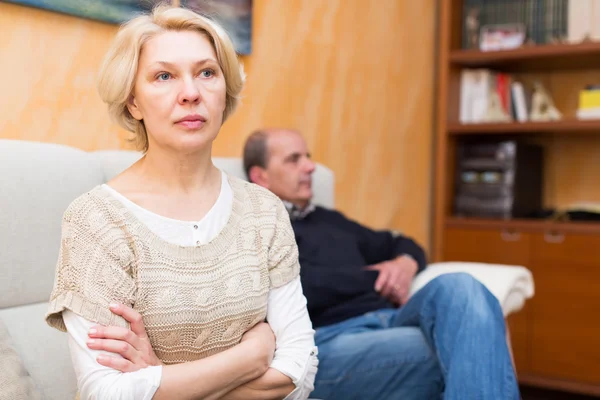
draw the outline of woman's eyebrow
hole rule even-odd
[[[166,61],[156,61],[151,64],[151,65],[155,65],[157,64],[161,66],[173,68],[177,66],[177,64],[175,63],[170,62]],[[193,62],[194,67],[195,66],[199,66],[204,64],[214,62],[214,63],[218,62],[215,59],[211,58],[206,58],[204,59]]]

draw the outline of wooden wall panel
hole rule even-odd
[[[0,25],[2,29],[2,39],[0,43],[0,74],[5,77],[1,85],[0,106],[0,138],[7,138],[60,143],[88,150],[116,148],[120,145],[116,127],[110,123],[106,110],[95,89],[96,75],[102,58],[116,32],[115,26],[72,17],[28,7],[0,3]]]
[[[435,0],[412,2],[392,0],[254,0],[253,54],[243,58],[248,78],[242,107],[225,125],[215,145],[216,156],[239,156],[244,139],[254,128],[279,126],[300,129],[307,138],[316,160],[332,168],[337,178],[336,194],[338,207],[350,216],[373,227],[401,229],[426,245],[429,241],[431,156],[433,120]],[[2,96],[0,137],[6,137],[62,143],[89,150],[124,147],[124,134],[111,125],[97,96],[93,80],[101,58],[116,30],[114,26],[13,5],[0,4],[0,21],[5,37],[0,46],[3,61],[0,65],[0,73],[11,78],[4,82],[12,96]]]

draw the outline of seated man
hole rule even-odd
[[[342,213],[312,205],[311,176],[315,168],[303,138],[298,132],[287,130],[265,130],[255,132],[248,138],[244,150],[244,166],[249,179],[278,195],[288,207],[300,254],[301,280],[315,330],[320,362],[312,397],[323,399],[397,400],[418,399],[468,399],[519,399],[519,392],[505,336],[505,324],[499,302],[483,285],[467,274],[447,274],[434,279],[408,300],[407,296],[413,277],[426,267],[426,259],[423,249],[408,237],[396,236],[389,232],[372,230],[348,219]]]

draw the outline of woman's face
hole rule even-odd
[[[209,144],[216,138],[222,123],[222,118],[226,103],[226,83],[213,48],[208,39],[200,33],[188,31],[168,31],[157,35],[145,43],[141,51],[133,92],[127,107],[133,117],[144,122],[148,137],[150,149],[154,146],[171,148],[179,152],[190,153],[203,148]]]

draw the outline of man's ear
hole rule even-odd
[[[129,112],[132,116],[134,118],[139,121],[143,120],[142,114],[137,104],[135,97],[131,94],[128,99],[127,103],[127,107]]]
[[[257,184],[264,187],[268,189],[269,187],[269,183],[267,171],[265,169],[258,166],[252,166],[249,171],[249,178],[250,182]]]

